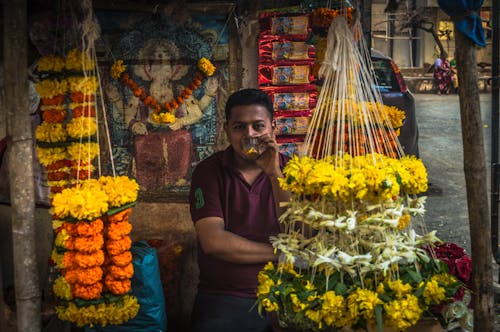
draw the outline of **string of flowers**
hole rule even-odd
[[[68,117],[65,102],[65,97],[68,87],[67,81],[56,77],[62,75],[65,63],[64,58],[57,56],[47,56],[41,58],[38,63],[38,72],[46,78],[40,80],[35,85],[37,93],[40,95],[41,101],[40,109],[42,113],[42,123],[35,129],[35,136],[37,143],[37,150],[38,158],[41,164],[46,167],[48,184],[50,188],[51,194],[62,191],[67,185],[70,177],[68,155],[64,145],[68,137],[65,122]]]
[[[63,222],[56,230],[55,246],[52,256],[62,274],[53,284],[54,293],[62,302],[55,307],[59,318],[75,323],[79,326],[94,325],[120,324],[132,318],[137,314],[139,306],[136,298],[130,294],[131,284],[130,279],[133,275],[132,256],[130,252],[131,242],[129,235],[132,227],[128,220],[128,216],[131,210],[130,206],[137,200],[138,186],[135,181],[123,176],[115,178],[109,177],[88,180],[72,188],[68,188],[53,197],[53,215]],[[107,292],[114,296],[106,296]]]
[[[51,201],[55,238],[51,258],[60,274],[53,284],[53,290],[58,300],[56,311],[59,318],[75,323],[79,326],[121,324],[137,315],[139,306],[137,298],[131,294],[131,280],[133,273],[130,233],[132,227],[128,220],[131,207],[137,199],[138,187],[136,182],[126,177],[91,179],[94,168],[92,163],[99,153],[99,145],[94,141],[97,131],[95,95],[99,85],[96,76],[90,74],[95,68],[94,62],[79,50],[73,49],[65,57],[48,56],[41,59],[38,65],[38,71],[44,78],[36,86],[42,97],[43,124],[37,128],[36,134],[40,162],[47,167],[50,185],[57,186]],[[109,248],[117,248],[113,254],[109,255]],[[117,211],[126,208],[125,213]]]
[[[127,71],[127,67],[122,60],[115,61],[111,67],[110,72],[111,78],[115,80],[121,80],[124,85],[131,90],[134,96],[138,98],[153,111],[152,120],[158,123],[171,123],[175,122],[175,117],[174,113],[176,109],[182,105],[200,86],[204,77],[210,77],[214,74],[216,69],[209,59],[203,57],[198,62],[197,66],[198,70],[195,74],[192,80],[178,95],[167,101],[158,101],[156,98],[149,94],[132,79]]]
[[[319,160],[307,157],[294,157],[286,166],[279,186],[293,194],[287,210],[279,219],[286,230],[271,239],[274,248],[282,253],[278,264],[268,263],[258,276],[257,300],[259,309],[277,313],[281,326],[299,330],[333,330],[348,327],[386,326],[399,330],[404,330],[414,325],[424,316],[437,316],[447,324],[458,320],[450,306],[460,302],[453,298],[459,289],[463,293],[466,287],[437,256],[429,253],[428,248],[439,241],[434,232],[418,236],[411,226],[414,219],[424,216],[425,197],[409,197],[427,191],[427,174],[422,161],[414,157],[398,159],[376,155],[332,157]]]

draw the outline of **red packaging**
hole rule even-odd
[[[279,64],[268,64],[260,63],[258,66],[258,81],[259,85],[287,85],[308,84],[314,81],[314,77],[312,74],[313,61],[296,61],[295,62],[291,62]]]
[[[310,18],[310,14],[272,13],[260,13],[260,36],[271,35],[278,35],[289,40],[298,41],[305,41],[309,38],[311,31]]]
[[[259,61],[268,63],[270,62],[277,63],[283,61],[310,60],[314,60],[316,56],[315,48],[314,46],[303,41],[292,41],[284,39],[280,36],[270,35],[268,36],[261,36],[259,43]]]
[[[311,111],[316,105],[318,92],[316,86],[312,84],[307,84],[305,85],[281,86],[269,86],[261,87],[262,90],[268,94],[271,98],[276,116],[311,116]]]

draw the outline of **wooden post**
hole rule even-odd
[[[466,184],[471,246],[471,256],[473,264],[472,276],[473,284],[474,318],[474,331],[494,331],[493,281],[492,276],[492,252],[490,244],[491,233],[490,220],[488,204],[487,177],[483,138],[483,127],[481,117],[478,84],[478,76],[475,44],[467,37],[455,29],[456,38],[457,62],[459,85],[460,108],[464,161],[464,171]]]
[[[13,241],[14,270],[17,318],[17,332],[37,332],[41,330],[40,299],[40,288],[38,276],[35,234],[35,201],[33,171],[33,156],[31,120],[29,114],[27,50],[27,0],[13,0],[4,2],[4,80],[5,106],[7,113],[7,146],[10,189]]]

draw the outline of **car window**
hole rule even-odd
[[[372,63],[374,71],[375,77],[375,82],[376,88],[378,88],[381,92],[400,91],[397,79],[395,75],[389,60],[383,59],[372,58]]]

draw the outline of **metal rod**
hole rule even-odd
[[[500,6],[498,1],[493,1],[492,8],[492,76],[491,119],[492,123],[491,138],[491,200],[490,204],[491,216],[491,237],[492,251],[496,262],[500,265],[500,252],[498,240],[499,222],[499,203],[500,191],[498,178],[500,174],[499,161],[499,89],[499,70],[500,26],[499,22],[500,16]],[[500,282],[500,274],[499,279]]]

